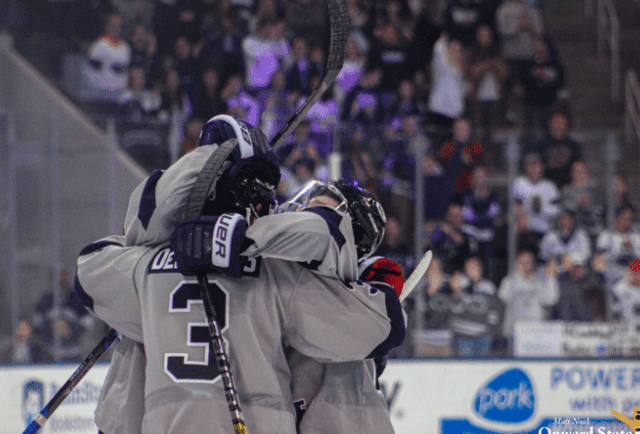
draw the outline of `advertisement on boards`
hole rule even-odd
[[[24,430],[74,372],[79,366],[71,364],[62,366],[48,365],[38,365],[3,367],[0,371],[0,382],[2,389],[0,396],[0,434],[20,434]],[[38,432],[44,434],[63,433],[86,434],[97,434],[97,429],[94,423],[94,413],[98,400],[101,388],[108,370],[108,364],[96,364],[86,375]]]
[[[388,404],[395,431],[399,433],[426,434],[610,434],[635,433],[635,428],[640,426],[640,361],[560,360],[513,360],[468,361],[462,360],[390,361],[381,378],[381,386]]]

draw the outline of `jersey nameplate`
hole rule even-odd
[[[174,259],[174,253],[169,246],[155,253],[152,261],[150,262],[148,274],[167,273],[173,273],[178,272],[177,265]],[[259,277],[261,258],[259,257],[255,258],[251,257],[240,257],[243,261],[244,265],[242,270],[243,276]]]

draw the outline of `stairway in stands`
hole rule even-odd
[[[573,136],[583,143],[585,158],[589,161],[592,174],[599,179],[603,179],[606,169],[605,162],[607,157],[606,144],[608,134],[615,131],[620,147],[619,167],[629,176],[632,186],[640,187],[640,180],[638,166],[640,155],[637,144],[631,149],[625,149],[623,136],[624,120],[624,78],[627,68],[632,68],[640,75],[640,2],[636,0],[613,0],[619,18],[621,30],[621,95],[619,104],[612,102],[611,91],[610,58],[608,52],[602,59],[597,56],[597,0],[593,0],[593,15],[587,18],[585,11],[585,0],[544,0],[543,14],[547,33],[553,38],[565,68],[567,86],[570,93],[570,107],[573,119]]]

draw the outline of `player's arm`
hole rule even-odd
[[[355,281],[345,284],[335,279],[307,272],[302,273],[286,312],[290,319],[290,326],[285,335],[285,341],[304,355],[326,362],[338,362],[383,356],[403,342],[406,332],[406,321],[396,288],[387,282],[383,272],[373,271],[370,277],[377,276],[370,284],[362,281]]]
[[[301,212],[293,212],[260,217],[250,227],[240,214],[224,214],[220,216],[204,216],[180,223],[171,235],[171,242],[181,274],[191,275],[199,271],[210,271],[219,272],[239,278],[243,260],[241,257],[256,257],[273,258],[302,263],[316,273],[346,281],[357,279],[357,254],[354,247],[350,216],[322,206]]]
[[[120,333],[142,343],[142,333],[140,305],[135,286],[135,269],[141,257],[141,252],[147,249],[124,246],[124,236],[111,236],[98,241],[87,246],[81,251],[77,263],[77,269],[74,281],[74,288],[86,308],[93,314],[104,321]]]

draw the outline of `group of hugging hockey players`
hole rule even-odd
[[[401,267],[386,258],[373,256],[384,235],[385,217],[383,209],[369,191],[343,181],[311,182],[289,201],[278,206],[274,193],[280,179],[278,160],[261,131],[238,119],[223,115],[212,118],[202,129],[199,146],[164,171],[156,170],[131,193],[123,234],[106,237],[85,247],[78,258],[75,289],[89,310],[119,332],[120,342],[116,345],[95,414],[97,428],[104,434],[218,433],[243,432],[232,424],[227,400],[228,386],[222,379],[225,367],[215,357],[198,276],[203,276],[221,333],[248,433],[275,434],[320,433],[394,433],[387,406],[376,385],[389,351],[403,342],[407,325],[399,297],[404,285]],[[216,175],[197,218],[185,218],[185,206],[204,164],[225,145],[230,151]]]

